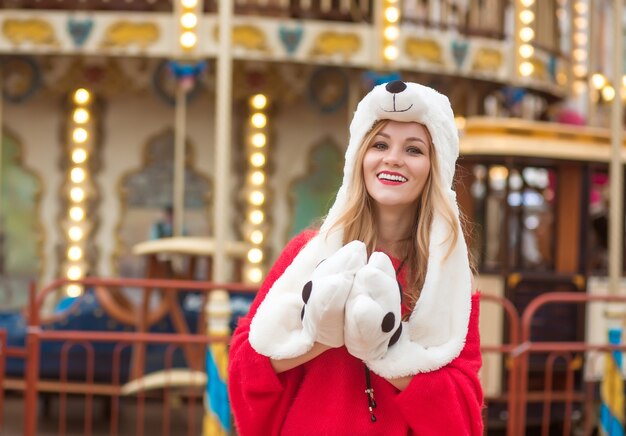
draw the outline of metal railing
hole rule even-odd
[[[161,434],[169,435],[175,427],[180,434],[185,427],[188,434],[197,434],[204,413],[201,405],[206,379],[196,379],[203,374],[203,368],[194,368],[187,359],[185,349],[192,348],[203,362],[208,346],[228,339],[207,336],[201,328],[197,333],[183,334],[128,332],[53,330],[45,329],[37,312],[46,296],[68,282],[59,279],[36,295],[32,291],[25,348],[7,348],[7,333],[0,329],[0,382],[4,382],[4,368],[7,356],[25,359],[24,383],[11,385],[24,391],[23,432],[27,435],[35,435],[42,418],[37,415],[38,398],[43,394],[54,393],[58,399],[58,419],[54,431],[60,435],[78,431],[85,435],[93,434],[97,417],[94,411],[94,401],[104,401],[107,405],[106,424],[97,427],[100,432],[105,427],[111,435],[152,433],[156,427]],[[587,352],[626,351],[626,345],[615,346],[599,345],[582,342],[540,342],[530,337],[532,322],[539,309],[549,304],[587,304],[599,302],[626,303],[626,297],[589,295],[577,292],[553,292],[537,296],[526,308],[521,317],[511,301],[505,298],[487,294],[481,294],[481,304],[495,304],[503,310],[508,328],[502,344],[481,344],[482,354],[502,355],[504,375],[502,392],[495,397],[485,399],[487,408],[505,402],[507,435],[522,435],[532,425],[540,428],[542,435],[554,434],[555,427],[565,435],[572,434],[574,424],[583,429],[583,434],[590,435],[595,424],[594,408],[597,401],[597,381],[584,381],[582,374],[585,364],[582,359]],[[256,289],[239,284],[225,284],[167,280],[105,279],[89,278],[79,282],[85,286],[131,286],[146,289],[158,287],[167,292],[182,292],[199,291],[206,294],[217,288],[252,293]],[[146,378],[146,362],[142,361],[136,373],[132,371],[132,354],[138,347],[160,347],[156,364],[161,372],[160,382],[155,385]],[[59,377],[55,379],[41,375],[40,368],[43,346],[51,343],[62,344],[60,353],[53,356],[59,363]],[[539,354],[543,356],[543,388],[529,387],[530,358]],[[98,378],[96,366],[104,361],[98,353],[98,345],[107,344],[111,347],[109,377],[104,381]],[[73,410],[70,399],[81,397],[82,419],[79,431],[76,422],[67,418]],[[184,382],[177,381],[175,374],[182,360],[187,376]],[[84,362],[79,378],[71,370],[72,359]],[[131,410],[131,425],[120,416],[122,410]],[[0,414],[0,430],[6,426],[6,418]],[[4,395],[0,389],[0,411],[3,411]],[[154,353],[150,364],[155,366]]]

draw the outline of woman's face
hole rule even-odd
[[[368,144],[363,160],[363,174],[366,190],[380,208],[395,209],[401,211],[409,207],[414,207],[423,190],[430,171],[430,140],[426,127],[416,122],[405,122],[389,121],[372,139]]]

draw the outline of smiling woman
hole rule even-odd
[[[342,186],[319,231],[311,230],[301,233],[286,247],[269,274],[246,318],[242,319],[233,336],[230,353],[230,394],[239,434],[257,434],[261,429],[268,434],[380,434],[395,435],[482,434],[481,410],[483,397],[477,374],[481,364],[478,331],[478,297],[472,296],[471,271],[452,182],[459,150],[458,135],[448,98],[429,88],[416,84],[397,81],[375,87],[359,104],[351,125]],[[365,398],[354,397],[365,391]]]

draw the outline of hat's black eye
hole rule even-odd
[[[386,87],[385,87],[388,92],[393,93],[399,93],[403,91],[407,88],[407,86],[403,81],[398,80],[387,83]]]

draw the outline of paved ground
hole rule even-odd
[[[183,403],[178,400],[176,405],[170,408],[170,419],[169,434],[176,436],[190,434],[197,435],[201,434],[201,425],[203,410],[203,404],[197,401],[191,411],[187,404]],[[0,431],[1,436],[19,436],[23,434],[24,418],[23,398],[19,395],[8,393],[4,405],[0,411],[3,415],[3,425]],[[59,434],[59,397],[50,397],[40,399],[38,415],[37,436],[55,436]],[[84,435],[85,412],[84,397],[69,397],[67,407],[66,435]],[[136,397],[120,399],[119,427],[118,436],[138,435]],[[164,414],[162,404],[158,399],[147,399],[145,405],[144,434],[148,436],[155,436],[164,434],[163,418]],[[110,413],[109,398],[98,397],[94,399],[92,435],[108,435],[112,434],[110,426]],[[193,413],[194,431],[190,433],[187,424],[188,420]]]

